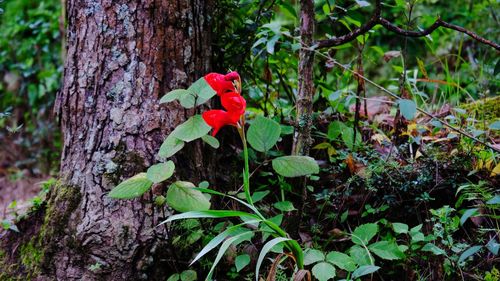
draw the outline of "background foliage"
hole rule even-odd
[[[52,106],[61,81],[62,66],[61,47],[60,16],[61,12],[60,1],[52,0],[45,1],[13,0],[8,0],[0,3],[1,14],[0,21],[0,136],[3,140],[0,156],[3,165],[18,168],[29,168],[38,173],[46,173],[57,166],[59,155],[60,143],[58,129],[52,114]]]

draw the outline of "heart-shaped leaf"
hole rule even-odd
[[[327,262],[323,262],[316,264],[312,269],[312,274],[320,281],[326,281],[330,279],[333,279],[336,275],[336,271],[334,267],[334,266]]]
[[[154,183],[158,183],[163,181],[171,177],[172,176],[175,169],[175,164],[171,161],[169,161],[165,163],[161,163],[151,166],[147,171],[147,178]]]
[[[394,260],[406,258],[403,252],[401,251],[396,243],[392,241],[380,241],[373,244],[372,244],[368,247],[371,252],[383,259],[388,260]]]
[[[204,211],[209,210],[210,206],[209,200],[199,191],[195,189],[195,185],[189,182],[182,181],[178,181],[169,186],[167,193],[166,199],[168,205],[175,210],[180,212],[199,211]]]
[[[159,150],[158,155],[163,158],[167,158],[172,156],[183,148],[185,144],[185,142],[171,135],[169,135],[162,144]]]
[[[408,120],[412,120],[414,117],[416,113],[417,108],[415,103],[413,100],[403,99],[398,102],[399,104],[399,108],[401,113],[404,117],[404,118]]]
[[[184,141],[189,142],[194,140],[200,138],[205,135],[209,132],[211,128],[206,123],[203,119],[201,115],[197,115],[190,117],[187,121],[180,125],[176,127],[176,129],[170,134],[174,137]]]
[[[279,174],[285,177],[298,177],[313,174],[319,173],[319,167],[316,161],[312,157],[306,156],[284,156],[273,159],[272,164],[273,169]]]
[[[146,173],[140,173],[131,178],[130,178],[119,184],[119,185],[112,189],[108,196],[112,198],[119,199],[130,199],[134,198],[139,197],[145,193],[152,186],[153,182],[147,178]]]
[[[264,117],[258,116],[254,121],[250,127],[247,132],[247,139],[251,146],[256,150],[260,152],[265,152],[272,148],[277,142],[280,137],[281,131],[281,127],[278,123],[273,120]]]

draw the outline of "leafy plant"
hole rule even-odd
[[[211,278],[218,263],[227,249],[232,245],[237,245],[252,238],[256,232],[245,226],[252,226],[263,232],[263,237],[273,237],[264,244],[257,260],[255,276],[258,279],[261,266],[266,255],[279,244],[283,244],[291,252],[298,269],[303,269],[304,263],[303,252],[297,241],[290,239],[288,234],[271,219],[266,218],[254,204],[254,195],[251,191],[250,184],[249,156],[247,142],[258,152],[267,152],[278,142],[281,128],[277,122],[264,117],[257,117],[245,134],[245,101],[241,96],[241,82],[238,74],[233,72],[226,75],[212,73],[198,80],[188,90],[175,90],[165,95],[159,102],[169,102],[178,100],[183,107],[190,108],[197,104],[201,104],[216,95],[220,96],[224,107],[228,111],[218,110],[205,111],[202,115],[195,115],[177,127],[166,139],[159,150],[159,156],[165,159],[170,157],[182,149],[184,142],[189,142],[201,139],[213,146],[218,147],[215,143],[216,139],[211,139],[207,134],[212,127],[214,136],[224,125],[231,125],[236,127],[242,140],[244,160],[243,181],[244,199],[224,194],[206,187],[196,187],[193,183],[182,181],[177,181],[170,185],[166,195],[166,201],[170,207],[183,213],[171,216],[161,224],[172,222],[178,220],[208,218],[225,219],[236,217],[243,221],[239,224],[231,226],[209,241],[193,260],[191,264],[195,262],[220,245],[219,250],[210,270],[207,275],[207,279]],[[114,188],[108,195],[113,198],[128,199],[139,197],[150,189],[153,184],[162,182],[170,178],[173,174],[175,167],[172,160],[154,165],[148,169],[147,173],[141,173],[123,182]],[[281,156],[272,160],[273,169],[283,177],[295,177],[311,175],[319,172],[319,166],[313,158],[304,156]],[[210,210],[210,202],[204,194],[224,197],[234,200],[249,210],[248,212],[228,210]],[[250,262],[248,256],[239,256],[236,266],[239,271]]]

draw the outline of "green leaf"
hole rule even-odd
[[[288,212],[296,210],[296,208],[294,207],[292,202],[288,201],[281,201],[274,203],[274,205],[273,206],[277,209],[284,212]]]
[[[370,3],[366,1],[360,0],[355,0],[356,3],[361,7],[365,7],[370,6]]]
[[[165,140],[161,146],[159,150],[158,155],[162,158],[167,158],[172,156],[183,148],[185,144],[185,142],[179,139],[178,139],[171,135],[169,135]]]
[[[411,233],[412,242],[417,242],[424,241],[425,239],[425,238],[424,234],[420,232],[415,232],[417,233]]]
[[[211,240],[205,246],[196,256],[190,264],[190,266],[220,244],[228,237],[231,235],[235,235],[236,234],[244,228],[241,227],[242,225],[259,223],[259,220],[249,220],[237,225],[229,227],[224,231],[216,236]]]
[[[319,173],[319,167],[314,158],[306,156],[282,156],[272,160],[272,166],[275,171],[279,174],[285,177],[298,177],[313,174]]]
[[[494,130],[500,130],[500,120],[498,120],[494,122],[489,125],[489,129]]]
[[[374,223],[367,223],[369,224],[364,224],[359,226],[355,229],[351,235],[352,235],[352,242],[359,245],[367,245],[370,240],[377,234],[378,230],[378,225]]]
[[[188,91],[190,90],[181,89],[178,89],[171,91],[162,97],[159,102],[160,102],[160,104],[171,102],[175,100],[179,99],[184,96],[188,95],[192,95],[192,92]]]
[[[210,207],[210,203],[208,199],[199,191],[194,189],[195,187],[193,183],[182,181],[178,181],[169,186],[166,197],[167,204],[175,210],[180,212],[201,211],[207,211]]]
[[[258,216],[245,212],[238,211],[216,210],[209,210],[207,211],[193,211],[175,215],[170,216],[169,218],[159,224],[160,225],[177,220],[183,219],[204,218],[217,218],[240,217],[247,217],[256,219],[261,220]]]
[[[353,245],[349,250],[349,254],[358,265],[370,265],[371,261],[370,256],[366,249],[360,246],[356,245]]]
[[[210,99],[211,98],[216,95],[216,93],[203,77],[199,79],[187,89],[196,94],[200,99],[206,100],[205,101]],[[197,103],[200,104],[202,103]]]
[[[458,262],[459,263],[463,262],[464,261],[471,256],[477,253],[482,247],[483,246],[473,246],[463,252],[460,256]]]
[[[496,256],[499,254],[500,247],[500,243],[497,242],[494,237],[486,244],[487,249]]]
[[[184,270],[180,275],[180,280],[183,281],[193,281],[197,280],[197,272],[193,270]]]
[[[423,246],[421,250],[424,251],[431,252],[436,255],[444,255],[447,253],[444,250],[431,243],[427,243],[427,244]]]
[[[473,216],[478,213],[478,208],[470,208],[472,209],[467,209],[463,214],[460,219],[460,224],[463,225],[467,220],[469,218],[472,216]]]
[[[205,135],[201,137],[204,142],[208,144],[212,147],[216,149],[219,148],[220,144],[218,140],[214,137],[210,135]]]
[[[249,255],[247,254],[242,254],[244,255],[240,255],[235,258],[235,263],[237,273],[238,272],[249,264],[251,260]]]
[[[335,251],[331,251],[333,252],[328,253],[326,257],[326,260],[331,263],[344,270],[352,272],[356,269],[356,264],[353,258],[343,253]]]
[[[269,54],[273,54],[274,52],[276,42],[280,39],[281,35],[279,34],[277,34],[272,37],[272,38],[267,41],[266,45],[266,49]]]
[[[224,254],[231,245],[236,245],[246,240],[250,240],[253,236],[253,232],[249,231],[239,234],[227,239],[221,246],[215,259],[213,263],[210,271],[207,276],[206,280],[211,280],[211,277],[216,266],[219,262]]]
[[[180,279],[180,274],[177,273],[172,275],[166,280],[169,281],[179,281]]]
[[[281,135],[290,135],[294,133],[294,128],[293,126],[285,125],[280,125],[281,129]]]
[[[329,124],[328,131],[327,135],[329,140],[334,140],[339,136],[341,135],[344,130],[345,130],[346,126],[345,124],[339,121],[334,121]]]
[[[355,130],[346,126],[345,126],[342,133],[342,139],[347,148],[352,149],[353,147],[358,145],[362,143],[361,133],[359,132],[356,133],[356,138],[354,141],[354,134]]]
[[[108,195],[109,197],[117,199],[130,199],[142,196],[145,192],[149,190],[153,183],[147,178],[146,173],[140,173],[131,178],[127,179],[111,190],[111,191]]]
[[[259,255],[256,266],[256,281],[259,281],[259,271],[261,266],[264,259],[267,254],[274,246],[286,241],[290,241],[291,239],[283,237],[278,237],[271,240],[264,245]]]
[[[304,265],[310,265],[319,261],[323,261],[325,260],[325,256],[324,253],[318,250],[314,249],[307,249],[304,253]]]
[[[410,229],[410,233],[420,233],[423,225],[421,224],[418,225]]]
[[[352,279],[354,280],[358,278],[372,273],[376,271],[380,268],[379,266],[367,265],[363,265],[365,266],[361,266],[356,270],[354,271],[352,275]]]
[[[194,107],[196,104],[196,94],[192,93],[193,92],[188,91],[188,94],[185,94],[179,97],[179,101],[182,107],[189,109]]]
[[[196,139],[200,138],[205,135],[209,132],[211,128],[206,123],[203,119],[201,115],[197,115],[190,117],[187,121],[180,125],[176,127],[176,129],[170,134],[173,136],[181,140],[188,142],[192,141]]]
[[[249,128],[247,132],[247,139],[249,144],[256,150],[260,152],[265,152],[272,148],[276,144],[280,137],[281,132],[281,128],[279,124],[273,120],[258,115]]]
[[[262,242],[266,241],[269,237],[270,235],[275,233],[275,231],[270,227],[266,224],[261,224],[260,231],[261,229],[262,235]],[[279,226],[281,225],[283,218],[283,214],[279,214],[267,220],[270,221],[276,225]]]
[[[393,227],[395,233],[400,234],[404,234],[408,233],[408,229],[409,229],[408,225],[403,223],[392,223],[392,227]]]
[[[341,214],[340,219],[341,223],[345,222],[347,220],[349,213],[349,211],[347,210],[345,211]]]
[[[412,100],[404,99],[398,101],[400,111],[404,118],[408,120],[412,120],[414,117],[416,113],[416,109],[417,109],[415,102]]]
[[[260,201],[267,196],[270,192],[271,191],[268,190],[264,191],[258,191],[253,193],[252,196],[252,200],[254,204]]]
[[[336,275],[336,271],[334,267],[334,266],[327,262],[323,262],[316,264],[312,269],[312,273],[314,277],[320,281],[326,281],[330,279],[333,279]]]
[[[405,258],[405,254],[401,251],[396,243],[392,241],[379,241],[368,246],[369,250],[373,252],[376,255],[383,259],[388,260],[396,260]]]
[[[165,163],[161,163],[151,166],[147,171],[147,178],[154,183],[158,183],[163,181],[169,178],[173,175],[175,169],[175,165],[172,161],[168,161]]]
[[[494,197],[486,202],[486,204],[490,205],[499,204],[500,204],[500,195],[495,195]]]

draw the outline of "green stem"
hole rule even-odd
[[[238,131],[242,140],[244,157],[244,170],[243,175],[244,187],[244,191],[247,202],[251,205],[254,206],[250,191],[250,187],[249,176],[250,178],[249,163],[248,148],[245,134],[244,130],[244,126],[239,126]],[[285,242],[290,249],[293,253],[296,259],[298,268],[303,270],[304,264],[304,257],[303,252],[298,242],[294,240],[290,240]],[[282,237],[288,237],[287,233],[279,227],[279,226],[268,220],[265,220],[260,213],[258,215],[264,219],[264,223],[268,225],[276,234]],[[284,192],[285,191],[281,190],[283,199],[284,199]]]
[[[250,175],[249,168],[249,163],[248,148],[245,134],[243,125],[242,126],[238,128],[238,130],[243,143],[244,163],[244,170],[243,174],[244,190],[245,196],[248,203],[253,206],[253,201],[251,197],[250,188],[250,184],[249,179]]]

